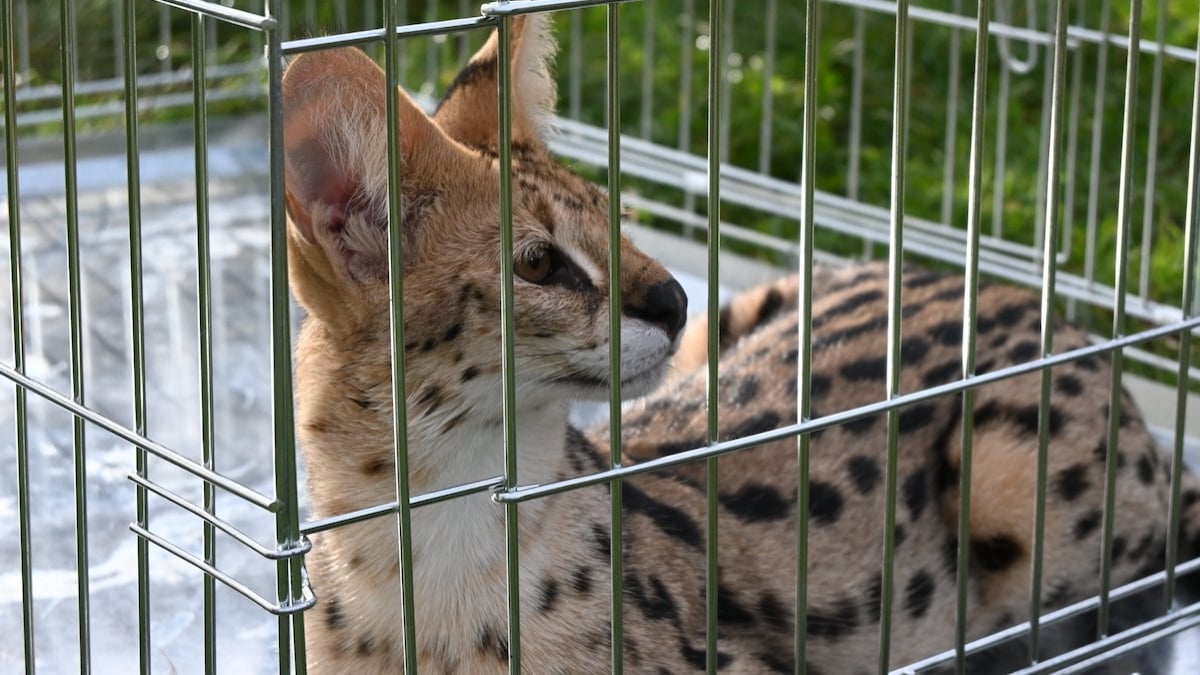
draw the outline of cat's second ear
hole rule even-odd
[[[354,286],[387,277],[388,221],[387,95],[396,95],[399,120],[402,192],[405,205],[420,197],[451,161],[446,161],[460,150],[403,90],[387,91],[384,72],[359,49],[345,48],[303,54],[290,63],[283,80],[284,130],[287,205],[292,224],[290,238],[299,259],[293,261],[293,284],[302,302],[309,305],[317,290],[334,298]],[[406,216],[406,229],[417,226]]]
[[[544,148],[544,138],[551,125],[557,98],[555,82],[550,72],[550,63],[557,47],[550,32],[549,16],[545,14],[530,14],[513,18],[510,32],[511,40],[512,89],[511,108],[512,138],[514,146]],[[499,34],[497,30],[458,74],[440,103],[434,118],[449,135],[465,145],[496,151],[499,145],[498,92]]]

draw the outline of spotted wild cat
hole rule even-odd
[[[383,72],[359,50],[337,49],[300,55],[290,64],[284,82],[291,285],[307,314],[296,349],[298,423],[317,516],[334,515],[394,500],[387,262],[385,88]],[[494,34],[459,75],[432,117],[397,90],[402,162],[405,356],[411,490],[417,494],[502,474],[499,191],[496,83],[497,39]],[[571,400],[606,397],[609,389],[608,198],[549,155],[545,140],[556,98],[548,67],[554,48],[544,16],[513,19],[512,127],[519,483],[544,483],[609,467],[606,429],[577,430],[567,423]],[[863,417],[812,435],[808,564],[807,672],[848,673],[873,670],[877,661],[885,442],[883,417]],[[796,459],[794,439],[720,458],[719,667],[726,673],[794,672]],[[624,480],[624,653],[626,673],[693,673],[705,667],[705,499],[703,465],[694,464]],[[609,489],[602,485],[520,505],[521,658],[525,673],[606,673],[610,655]],[[416,654],[422,674],[508,672],[504,511],[486,493],[412,511]],[[902,664],[952,645],[961,422],[960,398],[952,396],[909,405],[901,414],[893,664]],[[1023,620],[1027,613],[1039,376],[1032,374],[982,387],[976,400],[969,613],[972,637]],[[706,445],[703,321],[684,331],[686,300],[665,268],[622,240],[622,392],[646,396],[625,413],[626,462]],[[307,565],[319,601],[306,622],[310,666],[315,673],[397,672],[403,668],[400,589],[395,520],[378,518],[317,535]],[[1047,606],[1058,606],[1096,592],[1109,374],[1105,361],[1084,357],[1054,370],[1045,574]],[[794,278],[744,294],[721,313],[720,436],[726,438],[766,431],[795,421],[797,293]],[[887,279],[878,265],[820,271],[814,318],[812,409],[817,415],[883,399]],[[1160,563],[1166,532],[1167,470],[1131,401],[1122,405],[1113,578],[1120,583]],[[917,271],[905,274],[902,390],[954,381],[960,371],[962,279]],[[1028,292],[986,284],[980,294],[978,371],[996,369],[1038,356],[1039,304]],[[1188,474],[1184,541],[1197,541],[1196,480]],[[1055,340],[1060,352],[1085,344],[1085,334],[1063,324]],[[676,375],[656,391],[681,341]]]

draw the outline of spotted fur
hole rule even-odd
[[[324,518],[395,499],[387,210],[386,93],[382,71],[357,49],[302,54],[289,66],[284,83],[291,286],[308,313],[296,349],[298,422],[315,509]],[[415,495],[503,473],[499,172],[496,109],[497,39],[494,35],[459,75],[435,116],[429,117],[402,91],[395,92],[400,129],[402,216],[394,237],[403,254],[403,342],[409,485]],[[520,485],[543,483],[609,468],[608,431],[574,429],[566,421],[571,400],[609,395],[608,198],[549,156],[544,140],[555,93],[546,68],[553,49],[543,17],[513,20],[513,196],[517,457]],[[886,479],[884,418],[865,417],[813,433],[808,485],[808,672],[841,673],[875,668],[880,601],[881,522]],[[795,440],[785,440],[719,459],[716,664],[725,673],[793,672],[797,493]],[[626,673],[693,673],[705,668],[706,500],[704,466],[692,464],[623,480],[623,648]],[[610,485],[601,485],[519,505],[521,658],[526,673],[606,673],[612,648]],[[421,673],[505,673],[510,655],[503,510],[484,493],[414,509],[412,529],[416,656]],[[949,647],[953,633],[961,410],[958,396],[915,403],[900,413],[893,665]],[[982,388],[976,398],[969,613],[972,637],[1025,618],[1029,570],[1038,375],[1029,375]],[[622,239],[622,392],[642,398],[626,413],[624,462],[643,461],[707,445],[702,321],[680,336],[687,305],[679,286],[661,266]],[[403,665],[401,591],[395,520],[384,516],[319,534],[306,563],[319,605],[305,617],[309,664],[314,673],[399,672]],[[1108,365],[1082,358],[1054,371],[1045,583],[1049,605],[1060,605],[1096,591]],[[786,280],[738,297],[720,317],[720,438],[734,438],[776,429],[796,420],[796,285]],[[819,270],[814,317],[812,408],[816,416],[883,399],[886,284],[880,267]],[[1131,402],[1125,401],[1118,458],[1116,582],[1155,566],[1165,542],[1166,469]],[[905,276],[902,390],[909,392],[959,377],[962,280],[915,271]],[[980,295],[978,372],[1036,357],[1040,316],[1033,296],[1004,286],[985,286]],[[1057,351],[1083,345],[1084,334],[1065,325],[1056,332]],[[679,343],[675,375],[655,391]],[[1194,539],[1195,503],[1190,500],[1185,538]]]

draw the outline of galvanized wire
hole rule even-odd
[[[816,177],[815,168],[815,129],[817,113],[817,84],[818,48],[820,43],[819,0],[808,0],[805,10],[804,110],[803,114],[801,183],[803,198],[799,231],[799,317],[797,331],[797,397],[796,422],[805,424],[812,416],[811,388],[812,374],[812,310],[813,296],[812,281],[814,225],[813,210]],[[810,495],[810,434],[797,436],[796,592],[793,644],[796,673],[803,673],[807,671],[808,558]]]
[[[406,170],[403,164],[401,136],[398,88],[403,67],[400,61],[401,48],[395,27],[401,24],[401,0],[390,0],[384,4],[385,42],[385,92],[387,123],[387,154],[389,315],[391,363],[391,391],[395,492],[397,504],[397,560],[399,567],[403,625],[401,635],[406,673],[417,673],[417,651],[413,570],[413,539],[410,508],[409,469],[403,312],[404,276],[402,171]]]
[[[970,145],[967,225],[968,247],[964,268],[964,283],[962,373],[964,379],[974,376],[977,329],[979,272],[979,244],[981,232],[982,169],[984,147],[989,38],[990,0],[978,0]],[[955,668],[960,675],[966,672],[966,644],[968,619],[971,493],[973,470],[973,435],[975,391],[969,388],[962,393],[962,422],[960,464],[960,491],[958,533],[955,640]]]
[[[707,125],[707,196],[708,231],[707,246],[707,319],[708,333],[706,398],[707,402],[707,438],[710,445],[717,443],[719,436],[719,318],[720,195],[722,146],[721,140],[722,118],[722,93],[726,84],[724,76],[723,49],[724,35],[721,28],[723,0],[709,0],[708,114]],[[709,675],[715,674],[718,668],[719,560],[719,513],[717,504],[719,469],[717,458],[712,456],[706,462],[706,562],[705,571],[706,668]]]
[[[79,233],[76,122],[74,117],[77,43],[74,2],[62,0],[60,7],[60,34],[61,62],[65,200],[71,385],[72,399],[82,405],[84,401],[83,327],[83,307]],[[76,415],[72,420],[75,511],[76,525],[76,564],[80,668],[82,673],[91,673],[90,597],[88,545],[86,443],[84,420]]]
[[[14,390],[14,407],[18,526],[23,638],[23,654],[26,673],[33,673],[35,660],[35,629],[29,483],[29,461],[27,393],[18,385]],[[5,125],[5,155],[6,165],[11,306],[14,369],[23,374],[26,366],[24,325],[23,275],[21,239],[21,222],[17,127],[11,123]],[[12,4],[6,1],[0,8],[0,52],[7,57],[3,60],[4,92],[4,119],[16,120],[16,75],[12,58],[14,42]]]
[[[1133,164],[1136,134],[1137,92],[1141,14],[1142,0],[1132,0],[1129,21],[1130,48],[1127,57],[1118,202],[1116,255],[1114,277],[1113,312],[1113,339],[1124,335],[1126,318],[1125,313],[1130,230],[1132,226],[1132,214]],[[1105,483],[1105,506],[1103,511],[1100,592],[1101,601],[1098,612],[1097,637],[1102,638],[1108,634],[1110,604],[1108,595],[1112,580],[1111,575],[1115,510],[1117,459],[1123,391],[1121,383],[1124,360],[1122,350],[1116,348],[1111,355],[1111,377]]]
[[[620,103],[620,5],[611,3],[607,8],[606,41],[606,92],[608,131],[608,142],[609,262],[609,349],[610,371],[609,422],[610,468],[618,468],[622,465],[621,354],[622,298],[621,293],[621,133],[622,125]],[[624,633],[623,627],[624,545],[622,512],[623,494],[621,480],[610,483],[610,584],[611,662],[613,675],[623,673]],[[643,111],[644,121],[650,112],[647,106]]]
[[[1040,191],[1046,197],[1044,236],[1042,258],[1042,288],[1040,308],[1041,322],[1040,354],[1045,357],[1053,353],[1054,335],[1054,307],[1057,267],[1056,250],[1060,227],[1061,144],[1065,85],[1065,67],[1069,55],[1066,49],[1067,2],[1059,2],[1054,22],[1055,38],[1051,80],[1050,115],[1046,177],[1047,185]],[[1040,628],[1039,616],[1042,610],[1042,586],[1049,451],[1050,407],[1052,368],[1041,371],[1038,417],[1038,439],[1033,540],[1031,556],[1031,581],[1029,610],[1031,619],[1029,650],[1030,663],[1036,662],[1039,648]]]
[[[908,45],[910,36],[907,0],[898,0],[896,6],[892,123],[892,148],[889,207],[888,307],[885,397],[893,401],[900,393],[902,313],[902,282],[905,190],[906,180],[906,149],[908,102],[908,76],[910,52]],[[899,410],[892,408],[887,411],[887,457],[885,475],[885,505],[881,581],[881,597],[879,643],[879,672],[886,672],[890,661],[894,586],[894,562],[898,464]]]

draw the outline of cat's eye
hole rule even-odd
[[[549,276],[552,270],[552,262],[550,253],[544,251],[514,260],[514,271],[516,275],[527,281],[535,284],[544,282]]]

